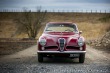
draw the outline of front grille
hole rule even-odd
[[[46,46],[45,49],[58,49],[58,47],[56,46]]]
[[[59,41],[59,43],[60,51],[64,51],[65,41],[65,39],[64,38],[60,38]]]
[[[66,46],[66,50],[67,49],[79,50],[80,48],[81,47],[70,46]]]

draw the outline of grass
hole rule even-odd
[[[96,39],[101,37],[102,36],[108,31],[110,30],[110,23],[109,25],[110,21],[108,18],[110,15],[110,14],[106,14],[94,13],[50,13],[49,15],[48,13],[48,17],[47,21],[56,22],[72,22],[77,24],[80,31],[83,31],[82,35],[88,40]],[[42,31],[41,29],[38,35],[38,38],[42,32],[43,28],[42,27]],[[104,19],[106,19],[106,22],[101,21]]]
[[[101,37],[101,36],[107,32],[108,27],[110,27],[110,25],[105,23],[98,23],[94,24],[90,23],[87,23],[83,22],[85,23],[80,23],[78,24],[79,30],[83,31],[82,35],[88,40],[96,39]]]
[[[105,14],[103,13],[47,13],[47,20],[43,23],[52,22],[72,22],[77,24],[79,29],[80,30],[84,32],[82,34],[87,40],[99,38],[100,37],[108,31],[110,30],[110,13]],[[1,24],[0,22],[0,38],[12,38],[13,35],[13,38],[23,38],[28,37],[27,35],[23,33],[20,35],[18,35],[15,33],[16,27],[14,22],[13,19],[15,16],[16,14],[16,16],[20,13],[12,13],[6,12],[8,13],[0,13],[0,18],[1,16],[0,20]],[[45,26],[45,24],[43,24],[43,25],[39,31],[37,37],[35,38],[39,38],[39,37],[42,33]],[[4,21],[8,21],[9,22],[4,22]]]

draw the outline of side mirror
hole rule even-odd
[[[82,34],[82,31],[79,31],[79,34]]]

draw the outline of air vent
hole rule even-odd
[[[63,50],[64,52],[65,43],[65,39],[63,38],[59,38],[58,42],[59,40],[59,45],[61,53]]]

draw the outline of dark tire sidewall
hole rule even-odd
[[[79,59],[79,63],[84,63],[85,59],[85,54],[80,54]]]
[[[43,62],[43,55],[38,53],[38,62]]]

